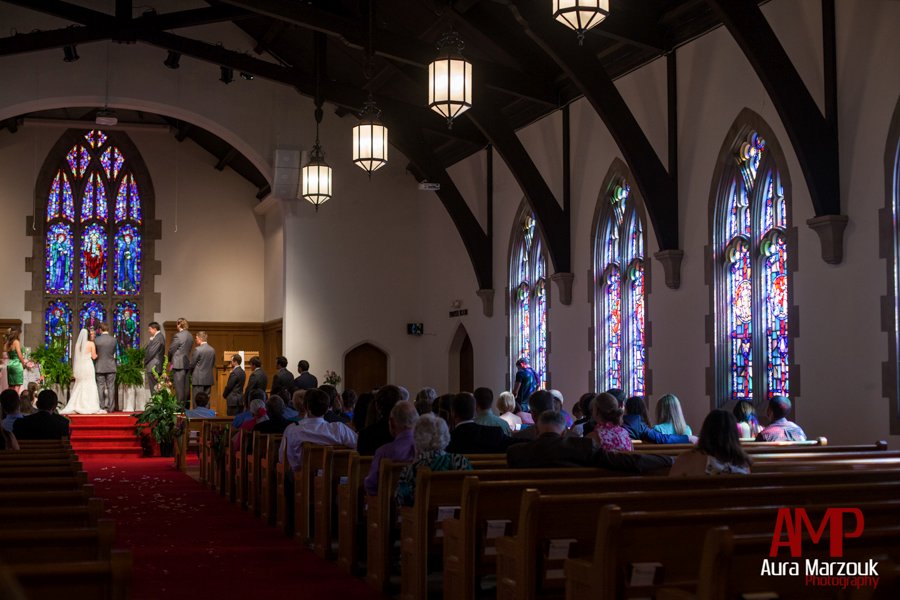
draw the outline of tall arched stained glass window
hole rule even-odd
[[[547,319],[548,297],[548,285],[546,261],[536,220],[532,212],[523,207],[516,221],[510,256],[510,373],[514,376],[516,371],[515,362],[519,357],[526,357],[539,378],[541,389],[548,385],[548,328]]]
[[[623,389],[628,395],[642,395],[646,394],[645,297],[646,280],[644,258],[645,254],[644,229],[628,180],[619,174],[609,178],[608,191],[601,196],[594,230],[593,249],[594,311],[594,357],[595,389],[600,391],[613,388]]]
[[[46,191],[44,285],[44,342],[60,338],[70,342],[79,327],[93,328],[105,321],[116,333],[117,339],[129,347],[140,347],[140,318],[142,305],[143,213],[140,187],[133,173],[134,159],[114,141],[119,134],[107,134],[99,129],[79,133],[73,144],[72,137],[58,159],[53,179]]]
[[[731,400],[753,400],[760,406],[774,395],[790,395],[789,368],[790,359],[788,250],[787,246],[788,214],[782,177],[766,139],[756,129],[749,129],[730,147],[715,209],[713,231],[713,253],[715,281],[716,333],[716,392],[719,406]]]

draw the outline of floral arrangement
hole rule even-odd
[[[168,358],[164,356],[164,361],[161,371],[154,368],[153,372],[159,382],[153,392],[142,413],[134,415],[137,420],[136,425],[136,435],[141,436],[145,428],[149,428],[153,439],[159,444],[171,444],[175,439],[179,415],[183,415],[184,409],[175,394],[168,368]]]
[[[67,346],[62,340],[53,340],[49,346],[42,345],[29,353],[28,362],[35,361],[41,365],[45,385],[57,385],[63,388],[68,388],[73,378],[72,365],[66,360]]]
[[[341,376],[334,371],[326,370],[324,376],[324,383],[329,385],[336,386],[341,383],[342,379]]]

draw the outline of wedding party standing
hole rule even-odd
[[[214,381],[213,371],[215,360],[215,351],[213,347],[208,344],[208,336],[205,331],[201,331],[195,335],[196,344],[190,364],[192,397],[199,393],[204,393],[208,397]]]
[[[101,408],[97,380],[95,376],[95,370],[94,361],[97,357],[95,342],[90,340],[87,329],[81,329],[75,344],[73,355],[73,370],[74,382],[71,387],[68,401],[65,407],[61,410],[59,414],[100,414],[108,412]],[[113,357],[113,368],[115,368],[115,361]]]
[[[109,335],[107,323],[100,323],[93,343],[95,347],[95,360],[96,382],[99,393],[100,408],[106,411],[111,412],[115,410],[116,400],[116,389],[115,385],[117,364],[116,357],[117,344],[116,339]]]
[[[168,351],[169,360],[176,397],[184,407],[189,407],[189,391],[187,379],[190,366],[189,354],[193,343],[193,337],[188,330],[189,324],[185,318],[179,318],[176,322],[177,332],[173,338]]]
[[[144,349],[144,359],[145,381],[151,394],[154,392],[158,381],[154,373],[154,368],[160,374],[163,366],[165,350],[165,335],[161,330],[160,324],[155,321],[148,324],[148,331],[150,338]]]
[[[25,359],[22,352],[22,347],[19,339],[21,332],[18,327],[13,327],[8,330],[4,346],[4,351],[8,359],[6,367],[7,381],[7,386],[15,390],[17,394],[21,392],[24,381],[24,373]]]

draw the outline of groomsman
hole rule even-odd
[[[202,392],[208,396],[213,382],[213,369],[215,361],[215,350],[207,343],[208,337],[206,331],[199,331],[195,337],[196,345],[190,365],[191,377],[191,384],[192,396],[196,397],[196,394]]]
[[[226,401],[228,416],[233,416],[240,412],[242,405],[242,395],[246,377],[242,366],[242,357],[238,354],[234,354],[231,361],[232,370],[228,378],[223,394]]]
[[[189,355],[193,344],[193,337],[188,330],[189,324],[185,318],[179,318],[176,322],[177,331],[169,347],[168,353],[169,361],[176,397],[184,407],[189,408],[190,396],[187,380],[190,363]]]
[[[160,324],[154,321],[149,324],[148,331],[150,336],[147,344],[144,349],[144,353],[145,379],[151,394],[154,392],[158,381],[153,372],[154,367],[160,373],[164,361],[165,347],[165,336],[161,329]]]
[[[108,327],[105,322],[99,324],[94,342],[96,347],[95,371],[99,397],[100,408],[108,412],[114,412],[116,404],[115,400],[116,362],[116,353],[117,343],[115,339],[108,334]]]
[[[251,391],[258,389],[263,392],[265,398],[265,392],[267,385],[267,376],[263,370],[258,355],[249,359],[248,363],[253,369],[247,380],[247,385],[244,391],[244,401],[245,405],[249,406],[249,396]]]

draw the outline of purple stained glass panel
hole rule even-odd
[[[85,134],[85,139],[91,147],[96,150],[103,146],[107,139],[106,134],[99,130],[92,130]]]
[[[122,181],[119,186],[116,198],[115,209],[115,222],[118,223],[124,221],[127,215],[128,187],[127,182],[127,175]]]
[[[736,179],[732,184],[729,196],[726,232],[727,230],[728,239],[732,239],[737,236],[745,236],[749,238],[751,235],[751,212],[749,208],[749,198],[747,193],[747,189],[741,180]]]
[[[788,306],[787,253],[785,236],[781,232],[773,231],[762,244],[763,262],[765,322],[767,382],[768,394],[770,398],[775,395],[788,395],[789,391],[788,379],[789,371]]]
[[[73,223],[75,219],[74,203],[72,189],[66,174],[62,172],[60,191],[61,217]]]
[[[536,285],[535,294],[535,300],[536,310],[535,321],[537,326],[536,355],[534,362],[534,366],[537,372],[539,379],[538,387],[542,389],[545,387],[547,380],[547,297],[546,280],[541,278]]]
[[[71,334],[72,326],[72,310],[68,302],[61,300],[57,300],[49,303],[45,313],[45,333],[44,338],[45,342],[48,346],[56,342],[64,342],[66,350],[65,359],[67,363],[70,357]]]
[[[107,271],[106,267],[107,257],[107,237],[104,227],[94,223],[83,230],[82,234],[80,263],[81,293],[91,295],[98,295],[107,293]]]
[[[622,368],[621,285],[621,277],[619,269],[616,265],[609,265],[606,270],[604,287],[602,291],[603,295],[602,310],[604,336],[603,343],[603,348],[605,380],[604,389],[618,388],[622,390]]]
[[[635,260],[629,270],[630,287],[629,294],[629,367],[630,384],[629,393],[633,395],[645,395],[645,340],[644,333],[645,323],[644,292],[645,278],[643,260]]]
[[[117,147],[108,147],[101,156],[100,161],[106,175],[107,179],[113,180],[116,179],[124,164],[124,157]]]
[[[126,300],[116,304],[113,321],[113,331],[118,343],[117,346],[117,352],[120,358],[124,353],[124,349],[136,348],[140,348],[140,311],[136,303]]]
[[[69,225],[62,223],[57,223],[49,226],[46,242],[45,265],[45,291],[49,294],[72,294],[73,284],[74,247],[72,232]]]
[[[738,150],[737,160],[747,188],[753,188],[757,176],[760,163],[766,147],[766,142],[757,132],[751,131]]]
[[[141,276],[141,237],[136,228],[130,225],[125,225],[119,229],[115,237],[115,272],[114,293],[122,295],[140,294]]]
[[[530,302],[531,291],[527,283],[522,282],[517,291],[516,321],[516,334],[518,345],[517,352],[512,353],[515,358],[522,357],[531,358],[530,331]]]
[[[86,182],[84,192],[82,196],[81,217],[82,222],[95,219],[105,223],[107,219],[107,209],[106,190],[99,173],[95,172],[91,173]]]
[[[59,171],[52,182],[50,191],[48,195],[47,210],[47,222],[60,217],[60,191],[62,172]]]
[[[140,223],[142,219],[141,203],[137,185],[134,180],[133,175],[129,175],[129,195],[130,204],[129,217],[135,222]]]
[[[83,176],[90,162],[90,155],[87,149],[83,146],[79,144],[74,146],[68,153],[66,158],[70,169],[73,175],[76,180]]]
[[[735,400],[750,400],[752,395],[752,273],[749,244],[744,238],[736,238],[730,245],[726,253],[727,333],[730,344],[729,364],[731,397]]]
[[[79,327],[83,329],[92,330],[96,330],[100,324],[106,322],[106,310],[103,304],[96,300],[92,300],[84,303],[79,313]]]

